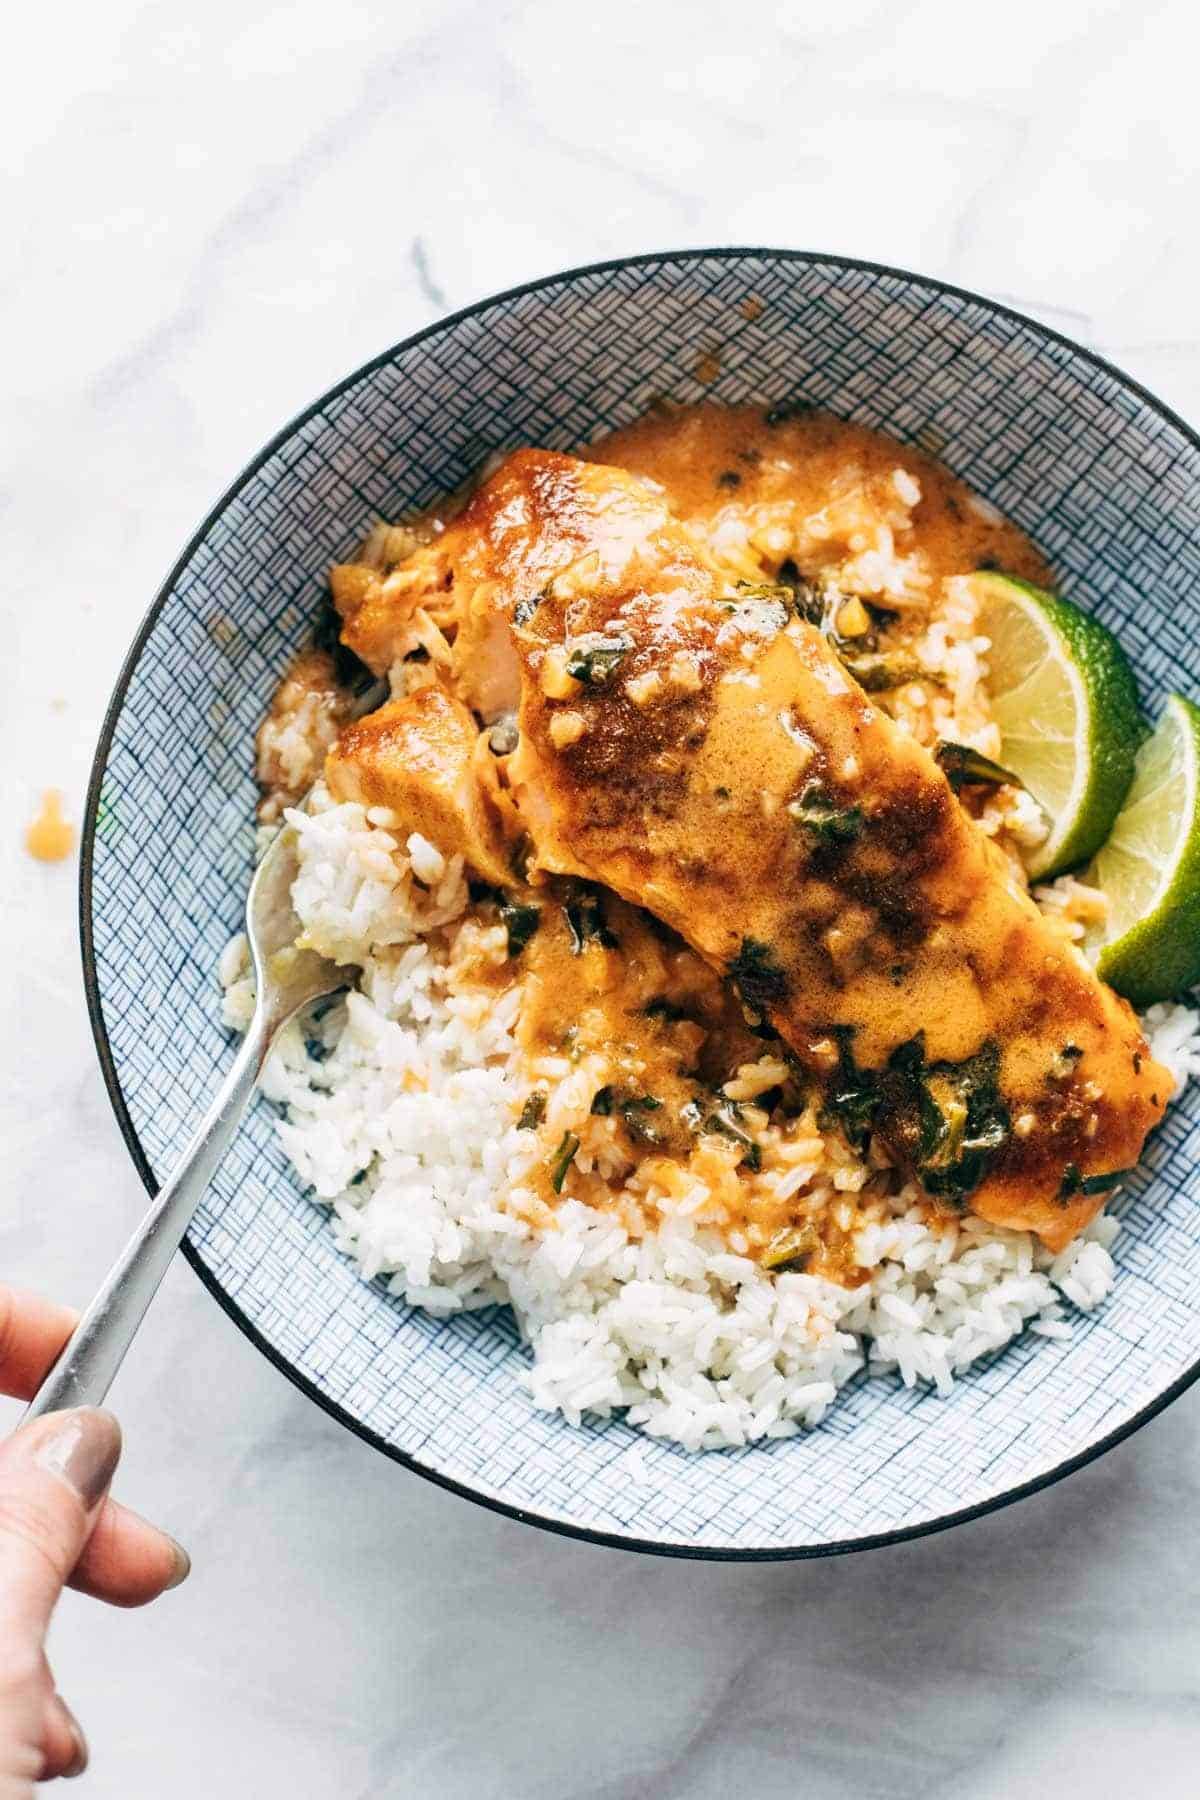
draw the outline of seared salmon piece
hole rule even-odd
[[[447,855],[461,854],[469,868],[486,881],[500,883],[511,879],[505,826],[506,802],[500,792],[493,761],[470,710],[433,680],[346,727],[326,757],[325,780],[334,799],[390,808],[400,815],[405,830],[425,836]]]
[[[548,451],[514,453],[438,540],[392,576],[406,612],[438,610],[455,687],[501,711],[519,701],[519,744],[504,770],[539,869],[601,883],[660,918],[737,987],[751,1023],[776,1031],[824,1093],[824,1115],[858,1147],[901,1166],[942,1206],[1033,1232],[1060,1249],[1094,1216],[1161,1116],[1174,1084],[1150,1055],[1135,1016],[1039,912],[1002,856],[969,818],[933,757],[872,703],[782,587],[731,581],[678,523],[656,483]],[[347,616],[347,640],[363,654],[362,609]],[[347,732],[329,764],[362,760]],[[374,596],[370,630],[383,642],[386,610]]]

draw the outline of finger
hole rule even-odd
[[[78,1316],[73,1310],[24,1291],[0,1285],[0,1393],[23,1399],[31,1399],[75,1326]]]
[[[180,1544],[137,1514],[110,1498],[103,1505],[87,1543],[68,1581],[72,1588],[121,1607],[139,1607],[181,1583],[190,1571],[190,1560]]]
[[[111,1414],[90,1407],[42,1416],[0,1445],[0,1641],[26,1653],[41,1642],[62,1585],[78,1560],[119,1459],[121,1444],[120,1428]]]
[[[46,1701],[42,1730],[43,1765],[41,1775],[42,1780],[64,1777],[69,1778],[81,1774],[88,1764],[88,1746],[82,1730],[70,1709],[57,1693],[51,1692]]]
[[[0,1641],[0,1794],[28,1795],[43,1773],[46,1707],[55,1687],[45,1654],[39,1645],[21,1645]]]

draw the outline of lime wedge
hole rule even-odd
[[[989,690],[993,716],[1001,732],[1000,762],[1018,776],[1049,818],[1049,836],[1028,855],[1029,876],[1047,879],[1086,860],[1105,840],[1130,787],[1140,732],[1134,676],[1122,649],[1108,630],[1071,603],[1002,573],[981,572],[971,578],[980,602],[979,629],[991,642]]]
[[[1100,850],[1086,878],[1104,891],[1110,905],[1097,965],[1102,977],[1139,1007],[1175,996],[1200,979],[1200,709],[1179,695],[1170,696],[1158,727],[1138,752],[1134,782],[1107,844]]]

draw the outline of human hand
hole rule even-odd
[[[26,1800],[37,1780],[81,1773],[87,1762],[87,1745],[76,1721],[56,1691],[43,1645],[50,1616],[64,1584],[119,1606],[140,1606],[184,1580],[190,1566],[185,1552],[171,1538],[107,1497],[121,1449],[120,1427],[109,1412],[86,1408],[45,1415],[0,1444],[0,1800]],[[0,1286],[0,1393],[30,1399],[76,1323],[76,1315],[62,1306]]]

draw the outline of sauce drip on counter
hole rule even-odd
[[[60,791],[52,789],[44,792],[39,812],[26,829],[25,842],[29,854],[39,861],[54,862],[64,860],[74,847],[75,835],[74,827],[64,816],[62,810],[62,795]]]

